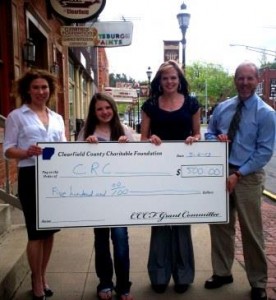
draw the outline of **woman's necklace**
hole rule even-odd
[[[163,96],[160,97],[160,105],[159,103],[160,108],[166,111],[167,111],[171,112],[177,110],[181,108],[184,102],[184,97],[182,94],[181,97],[178,97],[166,98]]]

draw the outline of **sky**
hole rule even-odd
[[[266,49],[276,51],[276,0],[270,0],[183,0],[187,7],[186,11],[191,14],[190,23],[186,33],[186,65],[190,65],[196,62],[220,64],[228,73],[232,74],[239,63],[245,60],[251,60],[259,66],[263,54],[248,50],[243,46],[230,46],[230,44],[237,44]],[[176,16],[180,12],[181,0],[106,0],[106,5],[99,17],[99,21],[119,21],[125,19],[132,22],[134,26],[131,46],[112,48],[106,48],[107,55],[109,62],[109,72],[117,74],[123,73],[137,81],[147,81],[146,70],[150,66],[154,75],[163,60],[163,40],[181,40],[182,36]],[[275,57],[266,55],[267,61],[273,61]],[[180,61],[182,55],[180,50]]]

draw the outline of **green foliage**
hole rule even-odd
[[[130,104],[122,103],[117,103],[117,107],[120,118],[121,118],[123,119],[125,111],[127,110],[127,106]]]
[[[276,60],[275,60],[272,62],[263,63],[260,68],[263,68],[276,69]]]
[[[185,74],[188,81],[191,93],[195,94],[199,102],[204,106],[206,103],[206,96],[208,100],[208,107],[212,106],[221,100],[234,96],[236,92],[233,80],[233,76],[228,74],[228,72],[224,70],[222,66],[210,63],[195,62],[190,66],[186,66]]]
[[[130,83],[134,84],[136,82],[133,78],[129,77],[129,79],[126,74],[122,73],[124,74],[118,74],[110,73],[109,76],[110,87],[116,87],[116,83],[119,82]]]

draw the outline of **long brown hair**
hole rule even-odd
[[[109,124],[111,133],[111,140],[113,141],[117,141],[120,136],[124,135],[124,130],[119,118],[118,112],[115,100],[108,94],[106,93],[100,92],[102,93],[98,93],[94,94],[89,105],[88,115],[87,116],[84,127],[84,136],[85,140],[89,135],[92,135],[95,131],[97,124],[99,124],[99,120],[97,118],[96,113],[96,109],[95,109],[97,101],[105,101],[109,103],[112,109],[113,113],[113,117],[110,122]]]
[[[169,60],[161,64],[154,78],[151,83],[151,87],[150,94],[151,97],[157,99],[161,94],[162,96],[163,92],[160,85],[161,77],[162,73],[172,68],[176,70],[179,78],[179,84],[180,82],[179,89],[179,93],[183,94],[186,98],[188,97],[189,93],[189,88],[188,83],[186,79],[182,70],[177,62],[173,60]]]

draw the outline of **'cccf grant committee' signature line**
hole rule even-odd
[[[213,217],[219,218],[220,214],[218,213],[213,211],[201,213],[191,213],[188,211],[180,212],[178,213],[170,214],[166,212],[157,212],[154,211],[150,212],[134,212],[130,215],[130,219],[133,220],[156,220],[157,222],[161,222],[164,220],[173,219],[177,219],[198,218],[215,218]]]

